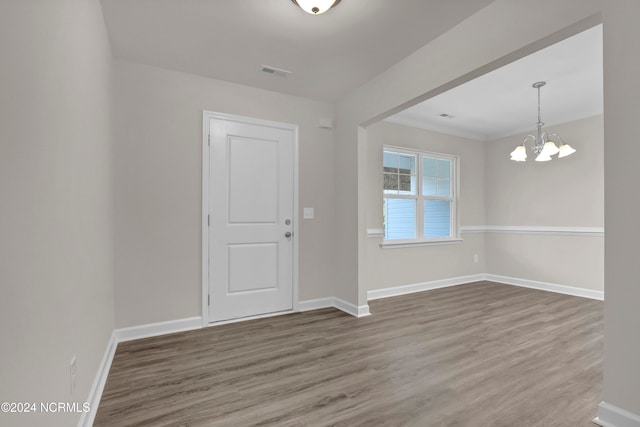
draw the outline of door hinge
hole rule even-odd
[[[208,215],[208,226],[210,226],[210,215]]]
[[[210,306],[210,295],[208,295],[208,306]]]
[[[208,146],[210,146],[210,142],[211,138],[209,133],[208,138]]]

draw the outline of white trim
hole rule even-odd
[[[599,404],[598,415],[592,422],[604,427],[640,427],[640,416],[611,404],[603,401]]]
[[[257,315],[243,317],[211,322],[206,327],[210,327],[223,325],[242,322],[252,320],[267,318],[295,313],[295,310],[287,310],[275,312],[265,313]]]
[[[368,316],[371,314],[369,310],[369,306],[367,305],[357,306],[334,296],[334,307],[346,313],[358,318]]]
[[[94,420],[118,343],[138,339],[191,330],[201,329],[204,325],[201,317],[187,318],[117,329],[112,334],[99,367],[87,400],[90,404],[90,412],[82,414],[78,424],[79,427],[90,427]],[[600,300],[604,299],[604,292],[504,276],[489,274],[470,275],[367,291],[368,300],[373,300],[460,285],[486,280],[504,284],[524,287]],[[358,318],[371,315],[368,305],[356,306],[335,296],[297,302],[295,311],[291,310],[212,323],[205,323],[204,327],[214,326],[237,322],[293,313],[332,307]],[[604,427],[640,427],[640,417],[602,401],[598,415],[594,422]]]
[[[93,425],[98,408],[118,343],[143,338],[202,328],[202,322],[200,317],[188,318],[130,327],[118,329],[115,329],[112,333],[94,380],[87,399],[90,408],[89,412],[82,413],[77,427],[89,427]]]
[[[460,229],[461,234],[482,233],[487,232],[487,226],[461,226]]]
[[[403,285],[367,291],[367,296],[368,300],[373,300],[431,290],[482,281],[490,281],[498,283],[552,292],[598,300],[604,300],[604,292],[538,281],[491,274],[476,274],[474,275],[462,276],[412,284]]]
[[[373,300],[397,296],[430,290],[454,286],[471,283],[485,280],[485,274],[476,274],[432,281],[391,287],[381,289],[371,290],[367,292],[367,296],[368,300]]]
[[[118,343],[123,342],[173,333],[198,329],[202,329],[202,321],[201,317],[193,317],[187,318],[141,325],[117,329],[114,332],[116,339]]]
[[[310,300],[300,301],[298,303],[298,311],[302,312],[320,309],[334,307],[334,297],[325,297],[327,298],[322,298]]]
[[[458,244],[462,243],[464,239],[454,238],[447,238],[449,239],[444,239],[429,241],[419,241],[409,242],[405,241],[397,243],[392,243],[392,240],[387,240],[380,244],[381,249],[389,249],[404,248],[426,246]]]
[[[210,173],[209,169],[210,163],[210,148],[209,144],[210,126],[210,113],[204,109],[203,113],[202,126],[203,131],[202,142],[202,214],[201,222],[202,244],[202,261],[201,259],[202,273],[201,306],[202,320],[202,327],[209,325],[209,243],[208,239],[209,217],[209,195]]]
[[[414,238],[398,240],[383,240],[381,247],[388,245],[395,245],[392,247],[407,247],[402,245],[409,243],[413,245],[423,243],[431,244],[443,241],[447,243],[459,238],[460,216],[458,210],[458,196],[460,189],[460,178],[459,169],[460,156],[456,155],[424,151],[392,145],[383,145],[383,152],[402,154],[414,157],[416,162],[415,167],[416,186],[414,194],[395,194],[383,192],[383,199],[398,199],[415,200],[416,206],[415,230],[416,234]],[[444,160],[450,162],[450,196],[443,196],[425,195],[423,191],[423,164],[425,158]],[[450,212],[450,236],[439,238],[427,238],[423,237],[424,227],[424,202],[430,200],[445,201],[449,202]]]
[[[90,403],[90,411],[82,414],[78,423],[78,427],[89,427],[93,424],[118,343],[139,339],[192,330],[196,330],[205,327],[216,326],[244,321],[295,313],[297,311],[306,311],[324,308],[333,307],[355,317],[362,317],[370,315],[369,305],[357,306],[335,297],[328,297],[304,301],[296,301],[294,305],[298,309],[260,315],[204,324],[201,317],[194,317],[154,323],[116,329],[112,333],[86,401]]]
[[[567,236],[579,236],[604,237],[604,227],[571,227],[549,226],[460,226],[460,234],[489,233],[526,234],[546,235]],[[384,230],[380,228],[367,228],[367,236],[371,238],[379,238],[384,236]],[[395,245],[393,244],[385,243],[384,245]],[[462,239],[451,239],[456,241]]]
[[[531,280],[491,274],[485,274],[485,280],[491,281],[504,284],[534,289],[569,295],[592,299],[604,301],[604,292],[600,291],[574,287],[570,286]]]
[[[298,214],[299,208],[299,129],[298,125],[215,112],[203,110],[202,137],[202,216],[201,220],[202,240],[202,263],[201,323],[202,327],[221,323],[211,323],[209,317],[209,250],[208,219],[210,203],[209,196],[210,173],[209,168],[210,148],[209,144],[210,124],[210,119],[218,119],[278,128],[293,131],[293,212],[292,216],[293,226],[293,236],[299,236]],[[292,311],[298,311],[299,285],[299,239],[294,237],[293,241],[292,278],[293,282],[292,297]]]
[[[118,342],[114,331],[111,335],[104,354],[99,366],[87,399],[86,401],[89,403],[89,412],[83,412],[78,423],[78,427],[91,427],[94,421],[108,375],[116,350]]]
[[[332,307],[344,312],[355,317],[364,317],[370,315],[369,306],[367,305],[357,306],[341,299],[336,297],[326,297],[317,299],[301,301],[297,304],[300,312]]]
[[[383,238],[384,236],[384,229],[380,228],[368,228],[367,231],[367,237],[374,238]]]
[[[560,236],[579,236],[604,237],[604,227],[573,227],[551,226],[461,226],[461,233],[498,233],[521,234],[551,235]]]
[[[293,211],[292,215],[293,227],[293,251],[292,266],[293,270],[292,275],[293,284],[292,295],[292,311],[298,311],[299,289],[299,230],[299,180],[299,129],[298,125],[285,125],[293,130],[293,180]]]

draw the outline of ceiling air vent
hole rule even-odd
[[[279,77],[285,78],[289,77],[292,73],[292,72],[286,70],[280,69],[274,67],[263,65],[261,71],[270,74],[272,74]]]

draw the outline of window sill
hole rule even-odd
[[[458,238],[450,238],[452,239],[447,239],[428,241],[404,242],[395,242],[387,241],[380,244],[381,249],[409,248],[411,247],[432,246],[441,245],[458,244],[462,243],[464,239]]]

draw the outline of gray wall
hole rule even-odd
[[[531,153],[527,162],[514,162],[509,159],[509,154],[527,134],[517,135],[486,143],[486,225],[517,227],[571,227],[604,228],[604,140],[603,117],[598,116],[556,126],[545,127],[545,131],[558,133],[577,150],[572,156],[543,163],[535,162]],[[511,233],[488,233],[486,237],[487,273],[600,291],[604,290],[604,240],[603,236],[550,234],[538,235]]]
[[[486,142],[486,211],[487,225],[522,226],[520,225],[544,226],[604,227],[604,139],[603,116],[598,116],[554,126],[546,126],[544,130],[551,133],[557,133],[578,151],[571,156],[546,162],[535,162],[533,154],[528,150],[528,162],[515,162],[510,160],[509,153],[520,143],[527,133],[511,136],[497,140]]]
[[[383,198],[382,187],[382,154],[384,145],[391,145],[423,151],[455,155],[459,156],[459,168],[460,174],[458,208],[460,225],[476,225],[485,223],[485,190],[484,179],[485,169],[484,144],[481,142],[386,122],[380,122],[367,128],[366,165],[366,215],[368,228],[383,228],[382,209]],[[366,252],[366,275],[367,291],[403,285],[416,284],[435,280],[476,274],[485,272],[484,263],[485,255],[484,234],[464,234],[462,243],[404,248],[380,248],[381,238],[368,238]],[[474,254],[479,255],[479,263],[474,263]]]
[[[333,280],[334,168],[333,130],[318,128],[318,119],[334,117],[333,107],[329,104],[196,76],[117,60],[115,64],[116,86],[116,139],[115,156],[116,178],[116,318],[117,328],[201,315],[201,266],[202,110],[206,110],[290,123],[299,125],[299,207],[299,243],[300,247],[299,280],[300,299],[305,300],[334,295]],[[315,207],[315,220],[302,220],[302,207]]]
[[[366,163],[366,202],[365,211],[368,229],[382,228],[382,148],[385,144],[426,151],[458,155],[460,160],[459,222],[461,226],[493,226],[525,229],[529,227],[590,228],[603,229],[604,223],[603,116],[598,116],[551,127],[546,130],[559,133],[579,151],[566,159],[542,163],[533,162],[515,163],[509,159],[509,154],[525,135],[516,135],[493,141],[481,142],[382,121],[367,128]],[[604,237],[589,235],[570,235],[551,231],[541,235],[518,232],[461,233],[462,243],[408,248],[381,249],[381,238],[367,238],[365,278],[366,291],[484,273],[598,291],[604,291]],[[477,253],[480,262],[474,263],[473,258]]]
[[[637,223],[637,208],[640,204],[640,194],[636,189],[640,171],[636,165],[640,147],[636,142],[637,117],[640,113],[640,83],[637,79],[640,69],[640,59],[636,53],[640,30],[634,21],[640,12],[640,3],[634,0],[578,0],[558,1],[496,0],[478,13],[417,51],[344,98],[337,104],[336,113],[340,125],[336,130],[337,144],[345,147],[342,162],[336,162],[336,176],[343,179],[338,209],[347,212],[357,209],[357,215],[350,217],[339,227],[346,245],[338,252],[342,261],[337,271],[341,278],[354,283],[343,293],[353,297],[357,292],[357,303],[366,302],[364,263],[367,247],[365,203],[364,199],[366,170],[363,166],[367,139],[354,129],[391,114],[406,106],[523,56],[601,21],[604,29],[605,157],[605,225],[607,236],[605,242],[605,278],[607,293],[605,304],[605,344],[604,401],[640,415],[640,371],[636,368],[640,356],[640,341],[636,338],[640,326],[640,312],[637,308],[640,292],[636,282],[640,274],[640,265],[634,258],[640,233]],[[351,172],[356,166],[359,170],[354,178]],[[357,245],[347,244],[357,239]]]
[[[601,13],[604,25],[605,95],[605,224],[607,232],[605,259],[606,300],[604,400],[640,415],[640,371],[636,369],[640,354],[640,314],[638,310],[640,265],[634,258],[640,231],[637,220],[640,145],[635,143],[640,103],[640,58],[635,54],[640,33],[636,20],[640,10],[637,0],[538,0],[498,0],[342,99],[336,107],[335,151],[330,148],[333,138],[314,128],[316,112],[329,113],[332,106],[169,72],[119,64],[118,105],[140,122],[132,126],[121,111],[116,126],[127,138],[118,142],[116,172],[124,174],[117,184],[118,314],[120,326],[199,314],[199,235],[198,226],[199,162],[194,161],[201,127],[199,109],[204,108],[301,124],[301,134],[306,133],[313,148],[302,154],[301,166],[311,171],[301,195],[301,205],[335,206],[335,219],[331,213],[302,232],[326,239],[307,243],[322,248],[309,252],[301,278],[302,298],[336,295],[355,303],[366,303],[366,133],[359,128],[417,100],[423,99],[490,69],[524,55],[572,33],[580,21]],[[0,269],[3,297],[0,301],[2,350],[0,377],[0,400],[84,400],[113,325],[112,278],[112,239],[110,123],[110,60],[99,2],[84,0],[28,1],[7,0],[0,3],[0,54],[3,59],[0,139],[2,146],[0,181],[2,204]],[[78,389],[73,396],[68,393],[68,362],[73,354],[78,355]],[[187,144],[186,153],[178,153],[176,170],[161,170],[177,144]],[[44,425],[70,425],[77,416],[49,418]],[[314,272],[333,267],[336,286],[326,285],[331,276],[312,277]],[[11,424],[38,424],[37,416],[11,419]],[[186,253],[174,260],[173,238]],[[323,184],[309,184],[310,179],[321,177]],[[176,198],[167,198],[162,185]],[[170,227],[182,226],[184,235]],[[131,189],[123,188],[130,177]],[[167,214],[155,209],[169,207]]]
[[[340,162],[336,162],[336,174],[342,181],[338,201],[340,211],[351,213],[340,226],[343,240],[339,255],[342,262],[338,267],[338,283],[342,277],[351,283],[358,282],[357,289],[352,286],[343,294],[350,295],[357,293],[358,304],[366,302],[366,271],[367,225],[365,205],[366,170],[364,163],[367,143],[366,137],[355,131],[360,126],[366,126],[418,102],[535,51],[579,31],[568,27],[588,28],[581,21],[588,20],[589,25],[599,23],[597,16],[601,6],[599,0],[556,2],[549,0],[538,1],[534,4],[525,0],[496,0],[485,8],[412,54],[340,100],[336,107],[336,115],[339,125],[336,129],[336,142],[341,148],[343,156]],[[532,16],[541,18],[519,22],[513,26],[495,25],[495,22],[512,22],[514,16]],[[358,165],[358,173],[353,177],[353,167]],[[357,246],[352,246],[353,239],[357,239]],[[357,215],[351,215],[355,208]]]
[[[2,61],[0,93],[0,284],[2,291],[0,298],[0,402],[85,402],[113,329],[113,240],[111,98],[111,56],[99,2],[91,0],[68,0],[46,1],[16,0],[0,2],[0,57]],[[15,426],[68,426],[77,423],[79,414],[0,414],[0,424]],[[69,362],[74,354],[77,358],[77,386],[74,394],[70,392]]]
[[[640,354],[640,311],[637,306],[640,299],[640,264],[637,259],[640,230],[638,223],[640,169],[636,161],[640,156],[640,146],[637,142],[637,130],[640,113],[640,58],[637,54],[640,37],[640,28],[637,24],[637,18],[640,14],[640,2],[634,0],[603,1],[604,52],[605,168],[605,280],[606,284],[605,325],[604,400],[640,416],[640,370],[638,366]]]

